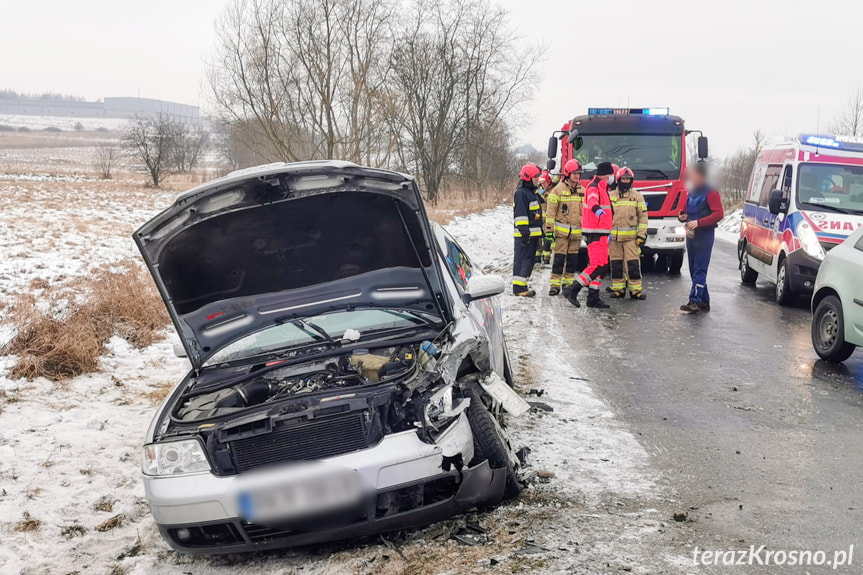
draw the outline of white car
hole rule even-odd
[[[163,402],[148,430],[143,451],[144,489],[155,521],[169,546],[186,553],[229,553],[299,545],[422,526],[481,505],[493,505],[519,492],[518,461],[501,426],[504,411],[518,416],[530,408],[513,390],[499,307],[493,296],[504,292],[503,278],[483,274],[444,230],[428,221],[416,179],[399,173],[330,161],[267,165],[237,172],[189,191],[133,235],[165,301],[193,369]]]
[[[861,226],[842,243],[828,252],[818,272],[812,302],[813,318],[811,331],[813,346],[820,357],[827,361],[842,362],[849,358],[857,346],[863,346],[863,226]]]

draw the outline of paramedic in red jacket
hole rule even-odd
[[[687,236],[686,246],[692,285],[688,302],[680,307],[681,311],[688,313],[703,311],[710,311],[710,297],[707,285],[707,276],[714,240],[716,226],[725,215],[719,193],[706,182],[707,164],[701,160],[689,172],[689,191],[686,203],[686,209],[679,214],[680,221],[686,222]]]
[[[586,188],[582,219],[582,238],[587,247],[589,264],[578,276],[568,299],[575,307],[580,307],[577,297],[582,288],[588,287],[587,307],[600,308],[610,307],[600,299],[601,280],[609,272],[609,238],[613,225],[612,210],[608,187],[614,183],[614,168],[610,162],[603,162],[597,165],[596,175]]]

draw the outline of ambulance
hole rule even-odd
[[[803,134],[790,141],[766,147],[759,152],[751,177],[746,197],[738,244],[739,267],[742,283],[753,286],[759,278],[775,285],[775,301],[782,305],[790,304],[800,296],[811,296],[819,266],[827,252],[844,241],[850,234],[863,224],[863,138],[850,136]]]

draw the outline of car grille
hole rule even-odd
[[[667,195],[663,193],[657,194],[650,194],[644,193],[644,198],[648,208],[648,212],[653,212],[661,210],[666,199]]]
[[[366,432],[365,411],[317,419],[301,424],[274,428],[271,432],[232,441],[230,446],[237,472],[241,472],[267,464],[289,461],[313,460],[340,455],[369,447],[371,442]]]

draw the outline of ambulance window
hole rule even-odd
[[[746,202],[757,203],[759,202],[760,192],[760,186],[766,168],[762,165],[756,165],[753,170],[747,193]]]
[[[781,166],[768,166],[761,189],[759,205],[761,206],[767,206],[770,192],[778,188],[777,187],[781,171]]]

